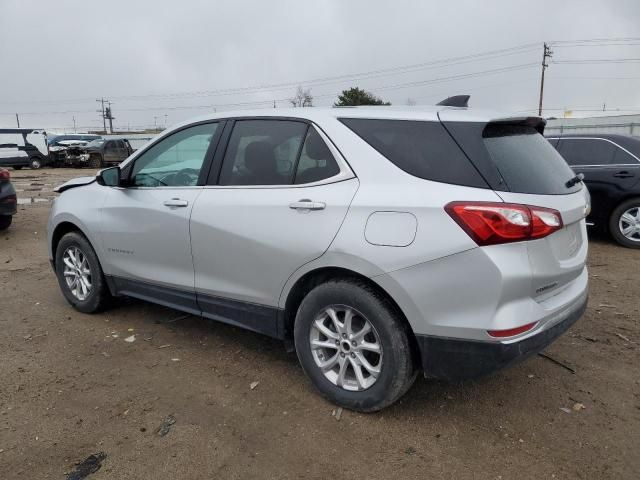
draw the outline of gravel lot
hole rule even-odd
[[[545,352],[575,372],[540,356],[479,382],[451,385],[419,379],[400,403],[380,413],[367,415],[345,411],[335,417],[333,406],[319,397],[305,378],[294,354],[286,354],[280,343],[258,335],[138,301],[127,301],[106,313],[88,316],[76,312],[64,301],[46,257],[45,228],[53,186],[68,178],[93,174],[88,170],[44,170],[11,172],[22,204],[11,228],[0,237],[0,479],[61,478],[92,453],[105,452],[102,468],[90,479],[311,478],[520,478],[638,478],[640,467],[640,296],[640,252],[618,247],[604,237],[590,240],[591,300],[586,316]],[[156,431],[170,414],[175,421],[163,437]],[[134,343],[124,340],[134,334]]]

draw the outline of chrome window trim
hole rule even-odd
[[[545,137],[549,140],[599,140],[608,142],[619,148],[624,151],[632,157],[640,164],[640,158],[629,151],[628,150],[612,140],[600,137]],[[569,166],[573,167],[604,167],[609,166],[614,167],[629,166],[634,164],[615,164],[592,164],[582,165],[578,164]]]

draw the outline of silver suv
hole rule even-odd
[[[426,377],[456,381],[483,375],[541,350],[570,327],[584,312],[587,301],[587,240],[584,219],[590,207],[587,190],[542,134],[545,120],[535,117],[508,117],[461,108],[443,107],[407,110],[368,108],[305,108],[210,115],[173,127],[120,165],[62,185],[48,223],[48,253],[65,298],[80,312],[97,312],[118,296],[134,297],[269,335],[294,345],[302,367],[317,389],[336,404],[360,411],[375,411],[391,404],[407,391],[421,369]]]

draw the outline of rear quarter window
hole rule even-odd
[[[452,184],[483,188],[489,188],[486,182],[440,122],[424,121],[390,120],[341,118],[340,121],[392,163],[407,173],[423,179]]]

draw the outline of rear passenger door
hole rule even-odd
[[[358,182],[336,149],[316,127],[304,121],[269,119],[240,119],[230,123],[225,131],[226,147],[218,149],[208,184],[195,203],[191,218],[190,226],[198,303],[205,316],[232,323],[241,323],[244,327],[276,336],[276,316],[280,293],[287,279],[302,265],[322,255],[329,246],[339,229],[358,186]]]
[[[103,157],[104,163],[117,163],[119,160],[119,156],[117,144],[117,140],[109,140],[105,142],[103,153]]]

